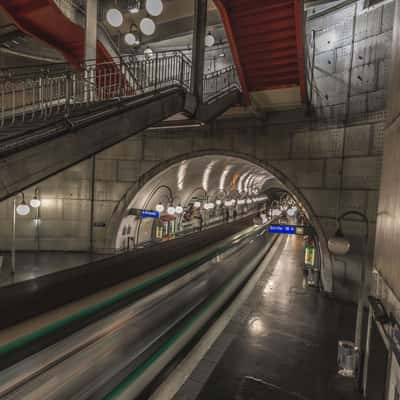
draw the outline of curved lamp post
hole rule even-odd
[[[361,221],[365,223],[366,230],[363,242],[363,249],[361,271],[361,278],[357,310],[357,315],[355,333],[355,345],[361,352],[362,338],[362,332],[364,312],[364,308],[368,283],[367,276],[368,257],[367,253],[369,226],[369,221],[366,215],[358,211],[348,211],[337,217],[338,228],[334,237],[331,237],[328,241],[328,248],[331,253],[335,255],[346,255],[349,251],[351,246],[349,241],[343,235],[341,222],[346,216],[355,215],[361,218]]]

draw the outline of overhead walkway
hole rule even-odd
[[[205,122],[218,116],[231,106],[240,102],[240,90],[234,66],[203,76],[203,98],[195,109],[188,111],[186,107],[186,98],[190,89],[191,63],[182,53],[177,52],[155,53],[150,59],[127,56],[100,63],[85,64],[78,71],[65,64],[39,67],[35,70],[20,68],[2,70],[0,78],[0,158],[2,165],[0,172],[0,201],[31,185],[52,175],[175,114],[185,112],[192,118]]]
[[[203,329],[257,268],[277,239],[268,233],[266,226],[248,228],[210,246],[179,261],[131,281],[124,282],[125,287],[90,305],[64,316],[59,320],[30,333],[25,330],[23,335],[5,343],[4,336],[0,350],[2,366],[0,373],[0,397],[6,399],[20,399],[28,396],[32,399],[109,399],[136,398],[143,390],[191,341]],[[52,341],[41,347],[34,344],[51,335]],[[86,321],[78,330],[70,328],[80,320]],[[64,334],[61,339],[57,334],[60,330]]]

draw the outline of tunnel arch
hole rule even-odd
[[[217,157],[231,157],[253,165],[264,170],[272,175],[276,180],[276,188],[286,190],[291,194],[297,203],[302,205],[303,209],[308,216],[310,221],[314,227],[318,238],[321,263],[321,269],[322,279],[325,291],[329,292],[333,292],[333,262],[327,246],[327,238],[321,223],[315,213],[312,206],[306,197],[293,181],[284,173],[266,160],[261,160],[245,153],[221,150],[203,150],[181,154],[162,161],[140,176],[136,182],[126,191],[114,209],[107,226],[107,248],[114,248],[114,246],[120,223],[125,214],[127,209],[134,198],[143,188],[148,183],[154,178],[166,171],[169,168],[183,162],[206,156]]]

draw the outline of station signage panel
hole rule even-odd
[[[128,213],[129,215],[133,215],[138,216],[142,218],[152,218],[156,219],[160,218],[160,213],[157,211],[150,210],[146,210],[131,208]]]
[[[278,224],[273,224],[269,225],[268,229],[270,233],[288,234],[303,235],[310,235],[314,233],[312,227],[310,226],[290,225]]]

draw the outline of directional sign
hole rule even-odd
[[[141,214],[142,218],[153,218],[158,219],[160,216],[159,212],[155,211],[153,211],[141,210]]]
[[[275,224],[271,224],[268,229],[270,233],[288,234],[305,235],[311,235],[315,232],[311,226],[291,225]]]
[[[150,210],[146,210],[131,208],[128,212],[129,215],[133,215],[138,216],[144,218],[152,218],[157,219],[160,217],[160,213],[156,211]]]

